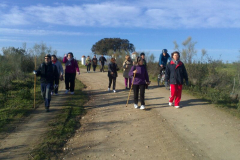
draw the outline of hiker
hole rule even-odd
[[[143,62],[143,66],[147,69],[147,63],[145,59],[145,53],[143,51],[140,55],[141,59],[142,57]]]
[[[66,93],[65,91],[66,95],[69,91],[69,82],[70,84],[70,90],[71,94],[74,94],[75,81],[76,73],[77,70],[77,74],[80,75],[80,72],[77,61],[73,58],[73,53],[71,52],[67,53],[69,54],[65,54],[65,57],[63,59],[63,63],[65,63],[65,77]]]
[[[104,72],[104,63],[107,62],[107,61],[103,54],[102,54],[100,58],[99,59],[100,63],[101,61],[101,65],[100,72]]]
[[[171,61],[171,58],[169,54],[168,53],[167,49],[163,49],[161,55],[160,53],[159,61],[160,73],[159,77],[161,77],[162,71],[166,69],[166,66],[168,61]]]
[[[129,75],[129,72],[133,65],[133,61],[131,59],[129,55],[126,55],[125,57],[125,61],[123,63],[123,76],[125,79],[125,89],[128,89],[128,80],[129,82],[129,88],[131,88],[132,79]]]
[[[98,61],[96,57],[96,56],[95,54],[92,60],[93,71],[95,72],[96,70],[97,65]]]
[[[166,67],[165,78],[165,84],[166,86],[169,81],[170,87],[170,93],[169,102],[169,106],[171,106],[173,105],[173,101],[175,100],[174,104],[175,108],[180,108],[179,103],[180,103],[182,90],[183,78],[185,79],[186,83],[187,86],[188,84],[188,75],[185,67],[183,63],[183,62],[180,61],[180,54],[178,51],[174,51],[171,55],[172,60],[171,61]]]
[[[116,62],[115,58],[111,58],[110,63],[108,65],[108,72],[109,82],[108,91],[110,91],[111,85],[113,81],[113,92],[116,93],[115,86],[116,88],[116,79],[118,75],[117,72],[119,69],[116,63],[114,62]]]
[[[61,62],[59,62],[56,56],[57,55],[52,55],[51,58],[52,64],[55,64],[58,71],[60,81],[61,80],[62,82],[63,78],[63,68]],[[57,86],[55,85],[53,86],[55,86],[51,92],[51,94],[52,96],[54,91],[55,95],[58,95],[58,84]],[[56,84],[56,82],[54,83]]]
[[[55,87],[57,87],[59,83],[59,76],[58,71],[56,65],[52,64],[51,60],[51,56],[52,55],[48,54],[44,57],[45,59],[45,61],[39,66],[38,70],[32,72],[37,75],[35,76],[40,76],[41,86],[41,94],[45,102],[45,108],[48,113],[49,111],[50,104],[51,98],[51,91],[53,87],[53,83],[55,80]]]
[[[131,71],[130,69],[129,76],[132,77],[133,77],[135,73],[135,77],[133,82],[134,100],[134,108],[138,109],[138,101],[139,89],[140,91],[140,97],[141,105],[140,109],[144,110],[145,108],[145,89],[150,83],[148,73],[144,65],[144,59],[141,58],[143,57],[137,57],[137,62],[136,66],[132,66]]]
[[[86,59],[87,73],[91,72],[90,71],[91,67],[91,60],[89,56],[88,55]]]

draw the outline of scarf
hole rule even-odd
[[[70,66],[71,64],[71,60],[74,58],[72,58],[68,59],[68,61],[66,62],[66,66]]]
[[[55,64],[57,60],[52,60],[52,63]]]
[[[179,60],[176,60],[172,59],[173,63],[174,62],[177,66],[179,62]]]

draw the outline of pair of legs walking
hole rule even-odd
[[[128,85],[128,80],[129,82],[129,88],[131,88],[132,80],[132,78],[125,78],[125,86],[127,89]]]
[[[48,113],[50,105],[51,97],[51,92],[52,84],[50,83],[41,83],[41,94],[44,100],[45,104],[45,108]]]
[[[139,89],[140,91],[140,99],[141,105],[140,109],[145,109],[145,105],[144,107],[145,103],[145,85],[143,84],[141,85],[133,85],[134,99],[134,107],[137,108],[138,108],[138,101]]]
[[[181,99],[182,89],[182,84],[170,84],[170,94],[169,101],[169,105],[172,105],[173,101],[175,100],[174,104],[175,108],[179,108],[180,107],[179,104]]]
[[[93,70],[95,73],[97,65],[93,65]]]
[[[67,94],[70,88],[70,92],[74,93],[72,92],[74,92],[75,82],[76,73],[65,73],[65,82],[66,88],[66,92]],[[70,82],[70,86],[69,88],[69,84]]]
[[[104,72],[104,63],[101,63],[101,65],[100,72]]]
[[[110,90],[112,82],[113,82],[113,91],[115,91],[116,83],[116,77],[109,76],[109,84],[108,89]]]
[[[91,64],[89,65],[87,65],[87,72],[89,72],[91,68]]]

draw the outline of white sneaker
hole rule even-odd
[[[110,88],[108,88],[108,91],[110,91]]]
[[[172,106],[174,104],[171,102],[169,102],[169,106]]]
[[[143,110],[145,109],[145,106],[143,105],[141,105],[140,109]]]
[[[70,91],[68,90],[66,90],[65,93],[66,94]]]
[[[116,90],[113,90],[114,93],[116,93]]]
[[[75,92],[71,92],[72,96],[74,93]]]
[[[51,95],[53,95],[53,92],[51,92]]]
[[[175,106],[175,108],[180,108],[180,106]]]
[[[136,104],[134,104],[134,108],[136,108],[137,110],[138,106],[137,104]]]

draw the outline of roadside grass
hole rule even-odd
[[[49,123],[49,127],[50,129],[43,138],[43,141],[32,150],[30,159],[38,160],[47,159],[60,159],[61,152],[62,154],[63,152],[63,148],[66,143],[68,139],[74,135],[76,129],[80,127],[79,119],[86,112],[83,106],[88,100],[88,97],[86,93],[81,90],[85,87],[83,83],[82,84],[79,80],[75,80],[75,94],[70,96],[69,97],[66,103],[66,106],[62,108],[62,111],[56,117],[56,118]]]
[[[0,94],[0,123],[0,133],[6,132],[10,132],[14,127],[13,123],[22,120],[22,118],[26,117],[34,110],[33,105],[34,92],[33,88],[34,84],[34,80],[33,76],[28,76],[24,81],[22,80],[16,80],[12,82],[12,90],[8,91],[6,99],[3,100],[3,95]],[[36,106],[37,106],[43,102],[41,97],[40,90],[40,84],[41,83],[37,82],[36,91]]]

